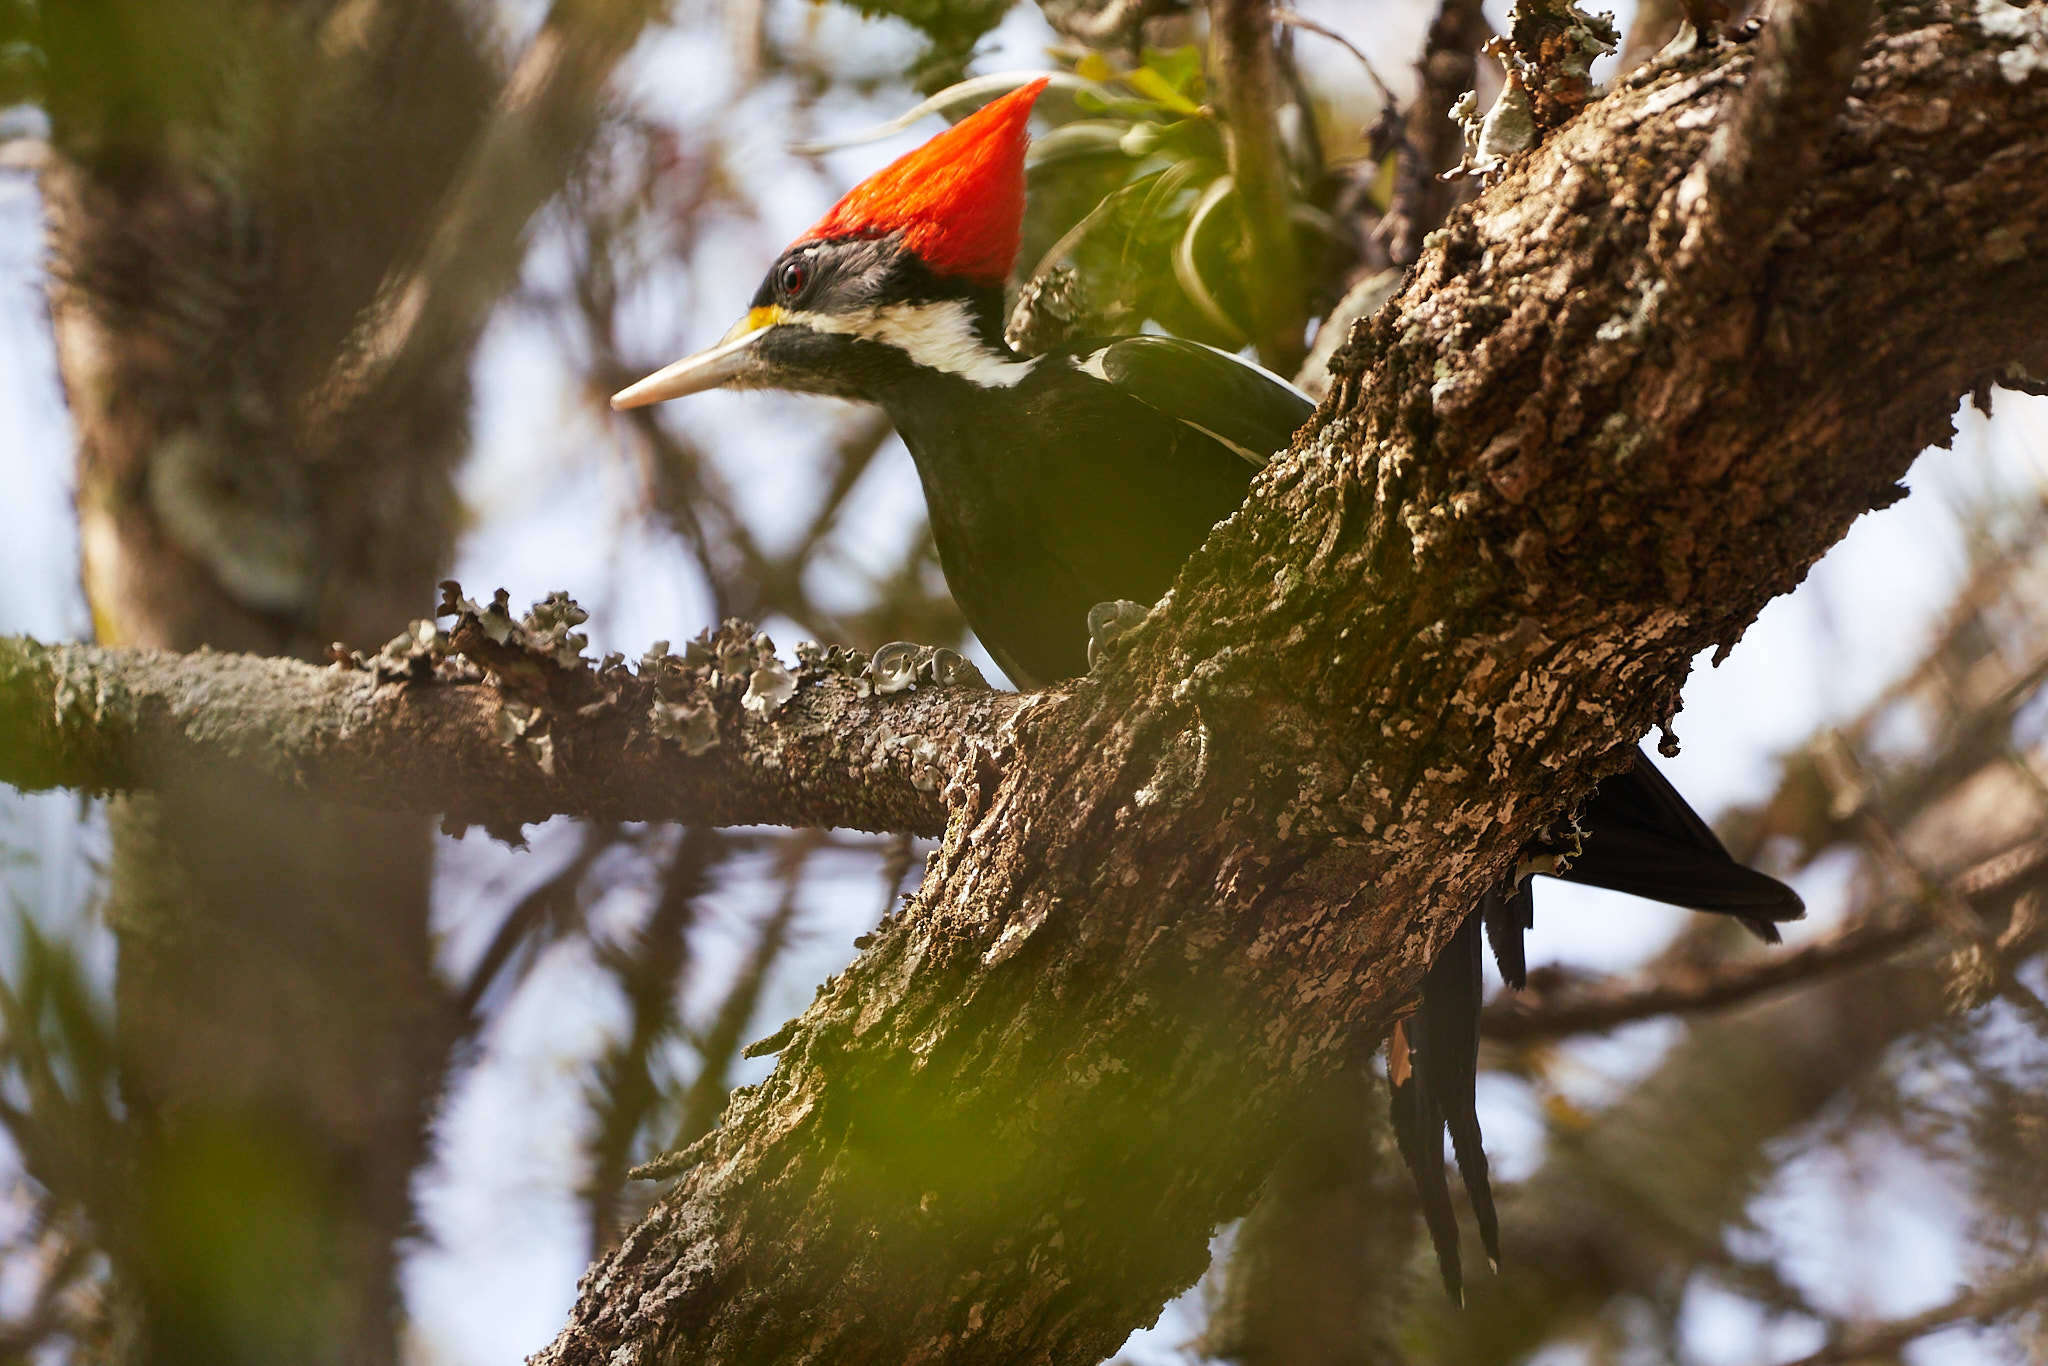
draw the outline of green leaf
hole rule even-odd
[[[1199,114],[1202,108],[1183,94],[1165,77],[1148,67],[1142,67],[1125,76],[1126,83],[1134,89],[1150,98],[1163,107],[1180,114]]]

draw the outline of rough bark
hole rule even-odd
[[[602,820],[835,826],[934,835],[945,827],[944,778],[1029,704],[1018,695],[962,686],[877,695],[865,679],[821,668],[800,668],[789,677],[801,685],[783,706],[754,711],[744,701],[761,644],[740,627],[713,638],[713,652],[742,660],[737,672],[671,657],[632,669],[563,668],[544,656],[480,650],[515,677],[484,676],[459,656],[437,676],[422,650],[415,678],[350,663],[321,667],[296,661],[212,653],[190,656],[0,639],[0,780],[27,789],[60,786],[93,792],[146,791],[197,780],[365,809],[443,815],[452,822],[509,828],[566,814]]]
[[[1068,686],[1018,717],[998,761],[970,784],[918,898],[782,1037],[778,1071],[735,1102],[672,1193],[586,1279],[578,1309],[542,1361],[1082,1361],[1102,1357],[1202,1268],[1208,1231],[1246,1207],[1303,1092],[1388,1018],[1454,920],[1529,836],[1617,761],[1617,747],[1669,715],[1694,651],[1728,643],[1864,511],[1886,504],[1915,452],[1946,437],[1952,404],[2017,361],[2039,371],[2048,237],[2048,82],[2000,74],[2003,43],[1954,10],[1893,8],[1785,221],[1734,270],[1684,269],[1700,203],[1678,192],[1746,84],[1749,54],[1688,62],[1593,108],[1449,226],[1392,305],[1339,353],[1333,397],[1102,678]]]

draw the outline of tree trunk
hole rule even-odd
[[[916,900],[778,1041],[781,1065],[688,1154],[678,1187],[588,1277],[568,1328],[536,1361],[994,1362],[1098,1360],[1202,1270],[1210,1230],[1246,1210],[1305,1096],[1387,1021],[1454,924],[1522,847],[1671,711],[1694,653],[1729,643],[1865,511],[1890,503],[1913,455],[1946,435],[1954,403],[2017,364],[2047,373],[2048,83],[2019,69],[2025,46],[1939,5],[1889,7],[1846,106],[1836,50],[1859,32],[1854,5],[1787,9],[1784,29],[1749,52],[1702,54],[1595,105],[1452,220],[1391,303],[1336,358],[1331,399],[1101,675],[1045,695],[985,742],[985,761],[955,782],[951,827]]]
[[[466,443],[468,347],[453,347],[346,432],[346,460],[320,460],[299,411],[448,184],[489,109],[494,77],[459,6],[182,3],[45,6],[55,163],[43,179],[54,260],[51,310],[75,427],[84,579],[101,640],[187,650],[208,646],[316,659],[332,639],[371,644],[426,610],[451,552],[455,504],[449,476]],[[456,1022],[434,975],[427,920],[432,831],[419,817],[348,811],[192,773],[163,792],[113,801],[108,919],[119,941],[117,1008],[133,1185],[95,1202],[136,1327],[128,1359],[220,1363],[387,1363],[397,1360],[396,1258]]]

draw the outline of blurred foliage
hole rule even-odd
[[[905,76],[910,85],[929,92],[959,81],[978,44],[1000,22],[1011,7],[1012,0],[840,0],[867,17],[893,17],[908,23],[926,37],[929,45]]]
[[[0,1360],[23,1360],[55,1341],[79,1348],[103,1343],[114,1327],[106,1298],[106,1262],[97,1250],[135,1236],[130,1144],[121,1097],[110,1010],[71,945],[46,933],[24,909],[16,905],[6,980],[0,980],[0,1121],[25,1177],[1,1253],[14,1275],[30,1275],[29,1308],[11,1322],[0,1322]]]
[[[1261,286],[1262,264],[1249,249],[1228,170],[1225,127],[1210,103],[1202,48],[1145,49],[1133,64],[1093,50],[1073,55],[1072,73],[1092,84],[1073,95],[1078,114],[1035,140],[1020,265],[1021,288],[1008,330],[1012,344],[1027,352],[1040,352],[1071,338],[1133,334],[1149,326],[1227,349],[1241,348],[1249,337],[1250,298]],[[1355,249],[1323,208],[1334,187],[1306,111],[1291,105],[1281,127],[1303,258],[1318,264],[1324,304]]]

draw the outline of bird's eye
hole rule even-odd
[[[809,275],[806,263],[800,259],[792,259],[783,262],[779,267],[777,273],[777,287],[785,298],[793,299],[799,295],[808,283]]]

